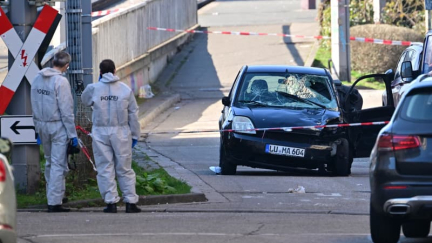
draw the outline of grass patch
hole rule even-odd
[[[327,68],[328,68],[328,60],[331,59],[331,50],[329,50],[320,45],[319,49],[318,49],[314,60],[312,64],[312,67]]]
[[[328,68],[328,60],[331,59],[331,50],[324,48],[321,44],[318,50],[312,65],[314,67],[324,68]],[[381,90],[385,89],[385,85],[383,81],[377,81],[373,79],[366,79],[368,80],[363,80],[359,82],[356,86],[357,88],[361,88],[374,89]],[[345,85],[351,86],[353,82],[363,75],[367,75],[365,73],[361,73],[354,70],[352,70],[351,73],[351,78],[352,82],[350,83],[346,81],[341,82]]]
[[[178,194],[183,194],[190,193],[191,187],[186,183],[175,178],[170,176],[165,170],[161,168],[152,170],[150,171],[146,171],[136,163],[133,162],[132,166],[137,176],[137,182],[136,189],[138,195],[155,195]]]
[[[153,195],[176,194],[183,194],[190,193],[191,187],[184,182],[172,177],[162,168],[150,171],[146,171],[135,162],[132,162],[132,167],[137,176],[136,190],[138,195]],[[89,199],[96,199],[101,198],[98,188],[96,179],[92,178],[89,178],[87,184],[77,187],[72,184],[74,173],[72,170],[68,175],[66,181],[66,195],[70,202],[75,201]],[[47,205],[44,172],[45,159],[41,159],[42,178],[40,182],[39,189],[35,194],[31,195],[17,193],[17,200],[18,208],[25,208],[34,205]],[[144,159],[150,159],[146,154]],[[43,152],[41,152],[41,158],[43,158]],[[121,192],[118,187],[118,191],[121,196]]]

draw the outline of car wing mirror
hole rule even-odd
[[[333,80],[333,82],[335,85],[336,86],[342,86],[342,82],[339,80]]]
[[[401,73],[402,81],[406,82],[410,82],[413,80],[413,76],[412,63],[410,61],[406,61],[402,63],[401,69]]]
[[[225,106],[230,106],[231,102],[229,97],[223,97],[222,100],[222,104]]]

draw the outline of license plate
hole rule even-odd
[[[281,155],[288,156],[300,157],[304,157],[305,153],[305,149],[297,148],[282,146],[267,144],[266,147],[265,152],[271,154]]]

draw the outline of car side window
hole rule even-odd
[[[400,77],[400,73],[401,67],[402,64],[405,59],[405,57],[407,53],[408,52],[404,51],[401,56],[398,63],[397,68],[395,72],[395,73],[394,79],[398,79],[396,78]]]
[[[419,57],[420,55],[416,52],[418,51],[413,50],[411,55],[410,60],[412,64],[413,70],[419,70],[419,61],[420,63]]]

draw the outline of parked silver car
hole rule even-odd
[[[12,148],[12,144],[9,140],[4,138],[0,138],[0,243],[16,243],[16,198],[14,182],[14,178],[12,172],[12,167],[13,166],[9,165],[8,158]]]
[[[391,87],[394,102],[394,106],[397,106],[402,96],[415,81],[415,79],[411,78],[403,80],[401,76],[402,70],[402,63],[407,61],[411,61],[413,74],[417,75],[421,74],[420,67],[423,50],[423,44],[419,43],[414,43],[402,52],[397,66],[395,72],[394,80],[392,80]],[[385,89],[382,94],[382,102],[383,106],[387,106],[387,94]]]

